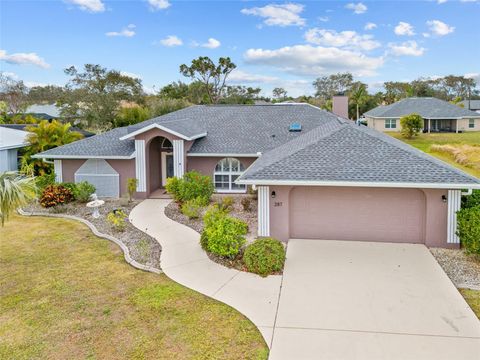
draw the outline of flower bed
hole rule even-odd
[[[22,209],[27,212],[36,212],[50,214],[63,214],[76,216],[89,221],[102,233],[110,235],[121,241],[124,245],[128,247],[131,257],[139,263],[148,266],[160,269],[160,262],[161,246],[156,240],[135,227],[127,220],[125,223],[124,231],[118,231],[114,229],[111,223],[107,221],[107,215],[114,210],[122,210],[127,216],[130,212],[138,203],[137,201],[127,202],[123,199],[106,199],[104,205],[99,208],[101,216],[96,219],[91,216],[93,210],[86,207],[84,203],[76,202],[72,202],[65,205],[61,205],[51,208],[45,208],[36,203]]]

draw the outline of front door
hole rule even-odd
[[[174,170],[173,155],[172,153],[168,153],[162,152],[162,186],[166,186],[166,180],[169,178],[174,176]]]

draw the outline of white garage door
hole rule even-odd
[[[96,194],[100,197],[119,197],[119,175],[108,162],[102,159],[89,159],[79,168],[75,174],[75,182],[77,183],[82,181],[86,181],[92,184],[96,187]]]
[[[424,194],[421,190],[413,189],[354,188],[313,187],[299,187],[292,189],[290,195],[290,238],[297,238],[336,240],[351,240],[397,242],[424,243],[425,213],[426,200]]]

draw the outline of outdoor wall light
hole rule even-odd
[[[442,195],[442,200],[445,204],[447,202],[447,198],[446,195]]]
[[[274,191],[271,192],[271,197],[274,198],[276,197],[276,192]]]

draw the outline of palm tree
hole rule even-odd
[[[26,150],[24,157],[24,163],[29,164],[34,164],[35,174],[42,175],[50,172],[51,165],[40,159],[36,159],[32,158],[33,155],[56,147],[70,143],[80,139],[84,136],[78,132],[72,131],[70,129],[71,125],[69,123],[63,124],[55,120],[51,122],[44,120],[39,123],[38,126],[30,126],[25,129],[31,133],[27,136],[27,140],[30,145]]]
[[[31,177],[22,177],[16,172],[8,172],[0,173],[0,218],[2,227],[4,226],[4,222],[8,219],[9,215],[18,208],[27,204],[28,202],[36,197],[36,191],[35,178]]]
[[[350,98],[352,102],[352,103],[356,105],[356,120],[360,119],[359,118],[359,106],[363,105],[368,98],[368,95],[367,88],[366,84],[359,82],[357,82],[353,84],[349,93]]]

